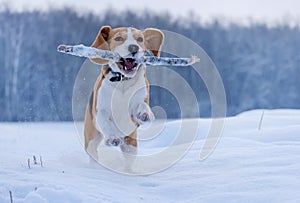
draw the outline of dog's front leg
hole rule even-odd
[[[136,111],[134,115],[135,120],[141,125],[146,124],[144,123],[152,122],[155,118],[153,112],[152,113],[151,109],[147,103],[144,102],[139,104],[138,105],[136,109]]]

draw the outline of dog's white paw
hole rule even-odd
[[[147,104],[143,103],[138,106],[136,117],[137,122],[142,125],[143,124],[148,122],[152,122],[155,118],[153,113],[152,112],[150,108]]]

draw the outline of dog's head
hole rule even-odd
[[[157,29],[149,28],[142,31],[134,28],[129,27],[129,28],[124,27],[112,29],[110,26],[103,26],[100,30],[96,38],[91,46],[92,47],[104,50],[110,50],[118,53],[122,58],[117,62],[109,63],[114,72],[119,72],[128,77],[134,77],[141,64],[137,64],[137,60],[146,54],[147,51],[152,51],[153,55],[158,56],[160,55],[160,51],[163,41],[163,33]],[[108,64],[109,61],[97,58],[93,58],[91,61],[98,64]]]

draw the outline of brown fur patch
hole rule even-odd
[[[147,92],[147,96],[144,100],[144,102],[148,104],[149,105],[150,100],[149,102],[150,89],[149,82],[146,76],[146,72],[145,70],[145,74],[144,74],[146,86]]]
[[[125,137],[124,140],[127,145],[131,145],[135,147],[137,147],[137,142],[136,138],[137,136],[137,132],[136,130],[128,136]]]
[[[151,50],[154,55],[158,57],[160,56],[160,52],[163,41],[164,36],[163,36],[162,32],[156,29],[151,28],[147,28],[143,33],[145,40],[145,46],[147,50]]]
[[[91,117],[96,118],[97,110],[97,101],[98,91],[101,85],[103,80],[109,72],[109,69],[107,65],[104,65],[102,68],[101,74],[98,77],[95,83],[93,91],[94,91],[93,98],[93,104],[92,108],[93,116]]]
[[[109,46],[107,42],[111,28],[110,26],[104,26],[99,30],[98,34],[93,43],[91,46],[92,47],[104,50],[109,50]],[[98,58],[92,58],[91,61],[98,64],[107,64],[109,61]]]
[[[96,129],[91,117],[89,109],[89,105],[87,105],[85,114],[84,127],[84,131],[85,145],[85,149],[87,149],[88,145],[90,141],[90,140],[94,139],[94,138],[98,132]]]

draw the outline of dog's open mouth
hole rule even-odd
[[[135,70],[138,65],[139,64],[135,62],[137,61],[133,58],[121,58],[119,62],[117,62],[118,67],[126,73],[129,73]]]

